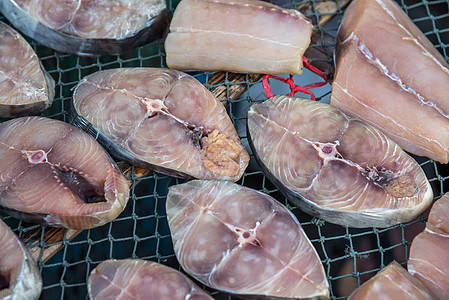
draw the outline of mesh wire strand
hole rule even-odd
[[[45,283],[41,299],[87,299],[87,278],[95,266],[106,259],[141,258],[160,262],[172,267],[180,268],[173,252],[172,243],[165,213],[165,202],[168,187],[185,181],[155,173],[142,178],[132,177],[130,200],[124,212],[114,221],[99,228],[84,231],[70,241],[66,238],[54,244],[63,244],[62,249],[47,262],[42,261],[42,256],[38,262]],[[378,271],[394,259],[404,265],[408,257],[410,245],[414,236],[424,228],[425,220],[424,215],[411,222],[384,229],[370,228],[366,229],[344,228],[309,216],[290,204],[262,173],[252,159],[250,166],[238,183],[269,194],[288,207],[299,219],[303,228],[321,257],[330,285],[331,299],[344,299],[355,287]],[[166,67],[162,40],[117,56],[104,56],[96,58],[89,58],[55,52],[28,39],[38,54],[44,66],[56,81],[56,95],[53,107],[42,115],[67,121],[67,109],[72,93],[72,89],[84,76],[100,70],[121,67]],[[447,0],[418,1],[412,0],[397,0],[400,5],[449,62],[449,17]],[[228,112],[238,131],[243,143],[247,144],[245,130],[240,130],[245,123],[247,108],[253,103],[265,100],[263,94],[253,95],[249,89],[239,99],[230,101]],[[417,157],[431,183],[436,199],[448,190],[449,169],[431,160]],[[338,9],[332,21],[327,26],[317,26],[317,32],[335,35],[343,12],[338,1],[331,1]],[[21,222],[7,216],[2,217],[21,237],[41,226]],[[212,72],[190,72],[209,89],[215,87],[208,83]],[[326,14],[319,14],[315,9],[322,1],[307,1],[314,9],[305,16],[318,21]],[[327,50],[329,69],[333,62],[331,50],[334,45],[327,44],[322,40],[310,47],[323,47]],[[315,91],[318,100],[326,101],[330,93],[330,85]],[[214,291],[203,286],[215,299],[233,299],[233,297]],[[303,3],[298,1],[282,0],[274,3],[291,8]],[[42,236],[35,244],[45,249],[53,245],[45,243]],[[169,11],[172,15],[177,2],[168,0]],[[262,82],[252,83],[245,79],[248,89]],[[223,84],[228,87],[233,84],[227,80]],[[43,227],[43,232],[51,229]]]

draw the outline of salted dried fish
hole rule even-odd
[[[338,109],[327,104],[294,97],[277,96],[250,107],[247,122],[249,141],[255,156],[268,178],[296,205],[306,212],[329,222],[352,227],[385,227],[395,224],[412,220],[425,210],[432,203],[433,193],[427,178],[418,163],[381,132],[357,119],[346,115]]]
[[[242,144],[224,107],[203,85],[190,75],[174,70],[154,68],[121,68],[97,72],[86,77],[77,86],[73,95],[73,106],[72,123],[90,132],[112,155],[136,165],[170,175],[188,178],[238,180],[242,175],[249,161],[249,156]]]
[[[447,250],[449,247],[449,220],[448,216],[449,198],[449,194],[446,193],[434,203],[430,211],[425,230],[414,238],[410,250],[410,254],[407,266],[410,273],[420,280],[436,295],[441,299],[449,299],[449,256]]]
[[[20,31],[44,45],[58,51],[82,55],[118,54],[133,48],[143,45],[166,36],[169,21],[165,0],[122,0],[108,1],[104,0],[94,1],[72,0],[63,1],[43,0],[1,0],[0,5],[0,10],[9,21]]]
[[[55,82],[43,67],[40,62],[38,57],[26,40],[16,31],[4,23],[0,21],[0,117],[7,118],[26,115],[37,114],[50,107],[53,101],[55,92]]]
[[[366,300],[389,299],[393,300],[397,299],[434,300],[438,299],[419,280],[407,272],[400,264],[395,261],[393,261],[373,277],[364,283],[353,292],[348,298],[348,300]]]
[[[81,130],[62,121],[40,117],[22,117],[5,122],[0,125],[0,208],[15,217],[26,221],[73,229],[86,229],[102,225],[115,219],[123,210],[127,203],[129,196],[129,189],[127,181],[117,168],[115,164],[97,142]]]
[[[26,247],[6,224],[0,219],[0,299],[29,300],[34,300],[39,298],[42,290],[42,278],[34,260]]]
[[[189,274],[201,282],[216,289],[246,297],[251,296],[260,298],[281,299],[304,298],[329,299],[328,283],[319,257],[294,215],[273,198],[263,193],[226,181],[204,181],[196,180],[170,187],[166,203],[168,221],[172,236],[175,253],[183,269]]]
[[[175,300],[213,300],[213,298],[203,291],[182,273],[174,269],[155,262],[147,261],[139,259],[127,259],[119,260],[111,259],[102,262],[92,271],[88,279],[87,286],[90,300],[101,299],[124,299],[124,294],[128,298],[132,299]]]
[[[414,154],[427,157],[446,164],[449,160],[449,105],[447,99],[449,92],[449,65],[426,37],[401,9],[397,4],[390,0],[356,0],[347,8],[337,37],[336,56],[336,70],[330,103],[351,115],[356,116],[381,130],[405,150]]]
[[[268,74],[302,74],[302,57],[310,43],[312,24],[299,11],[284,9],[278,6],[264,1],[250,0],[182,0],[176,8],[165,43],[167,58],[167,65],[171,68],[181,70],[199,70],[245,72]]]

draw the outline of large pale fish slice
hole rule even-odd
[[[116,299],[136,299],[159,300],[213,300],[213,298],[203,291],[182,273],[174,269],[155,262],[148,261],[137,259],[129,259],[117,260],[111,259],[102,262],[92,271],[88,279],[87,286],[90,300],[103,299],[111,300]]]
[[[97,0],[93,1],[75,0],[58,1],[48,0],[1,0],[0,5],[0,10],[12,24],[26,35],[46,46],[59,51],[81,55],[91,55],[118,54],[130,49],[141,46],[165,36],[168,28],[168,15],[165,0]]]
[[[170,187],[166,202],[168,219],[173,241],[175,254],[184,270],[201,282],[216,289],[246,297],[253,296],[258,299],[266,297],[270,299],[289,299],[298,298],[329,299],[328,283],[320,259],[296,218],[291,212],[270,196],[228,181],[195,181]]]
[[[51,106],[55,92],[55,82],[42,66],[38,57],[26,40],[16,31],[4,23],[0,21],[0,117],[7,118],[25,115],[38,114]]]
[[[436,295],[441,299],[449,299],[449,256],[448,252],[449,246],[449,194],[446,193],[434,203],[429,214],[428,220],[425,230],[414,238],[410,250],[410,256],[408,262],[408,268],[409,272],[419,279]]]
[[[34,260],[26,247],[18,238],[12,230],[0,219],[0,299],[23,300],[31,300],[38,299],[42,290],[42,278]]]
[[[154,68],[122,68],[97,72],[86,77],[77,86],[73,95],[73,109],[72,123],[86,130],[98,140],[112,155],[136,165],[173,176],[203,179],[222,179],[237,181],[242,175],[249,161],[249,155],[242,145],[234,127],[224,107],[203,85],[190,75],[174,70]]]
[[[167,65],[171,68],[181,70],[198,70],[248,72],[267,74],[302,74],[302,57],[310,43],[312,24],[298,11],[285,9],[267,2],[254,0],[182,0],[177,7],[170,25],[170,31],[165,42],[165,46],[167,57]]]
[[[449,162],[449,102],[447,98],[449,94],[449,66],[442,56],[424,35],[412,22],[396,3],[390,0],[356,0],[347,8],[338,34],[336,50],[336,73],[332,87],[331,104],[351,115],[356,116],[381,130],[405,150],[417,155],[426,156],[439,162],[445,163]]]
[[[76,229],[86,229],[102,225],[115,219],[123,210],[127,203],[129,196],[129,189],[127,181],[107,154],[96,141],[80,129],[61,121],[42,117],[22,117],[0,124],[0,208],[13,216],[29,222],[34,222],[54,226]]]
[[[267,176],[292,202],[306,212],[329,222],[352,227],[385,227],[395,224],[412,220],[426,209],[432,202],[433,192],[423,171],[417,162],[403,151],[399,146],[373,127],[357,119],[346,115],[338,109],[327,104],[294,97],[277,96],[269,99],[262,103],[251,106],[247,121],[249,141],[257,160]]]
[[[407,272],[400,264],[395,261],[393,261],[383,269],[355,290],[348,298],[348,300],[378,300],[376,299],[393,300],[405,299],[412,300],[437,300],[438,298],[429,291],[424,285],[424,284]]]

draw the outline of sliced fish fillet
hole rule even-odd
[[[129,189],[127,181],[107,154],[95,140],[78,128],[58,120],[39,117],[22,117],[0,124],[0,207],[13,216],[26,221],[74,229],[85,229],[100,226],[115,219],[123,210],[129,198]]]
[[[356,0],[347,8],[337,37],[336,56],[336,72],[333,83],[330,104],[349,114],[358,117],[381,130],[405,150],[414,154],[427,157],[446,164],[449,160],[449,103],[446,98],[449,93],[449,65],[426,37],[408,17],[397,4],[390,0]]]
[[[371,300],[383,299],[396,300],[400,299],[417,300],[437,300],[436,296],[431,293],[419,280],[407,272],[400,264],[395,261],[393,261],[383,269],[355,290],[348,298],[348,300]]]
[[[42,66],[37,55],[32,48],[20,34],[4,23],[0,21],[0,117],[7,118],[40,113],[51,106],[54,98],[55,90],[55,82]]]
[[[127,259],[119,260],[111,259],[102,262],[92,271],[88,279],[87,286],[90,300],[103,299],[109,300],[118,299],[175,300],[213,300],[213,298],[203,291],[182,273],[172,268],[154,262],[137,259]]]
[[[302,74],[302,56],[309,45],[313,25],[299,12],[295,10],[288,10],[267,2],[254,0],[235,1],[231,0],[182,0],[176,8],[165,43],[167,58],[167,65],[171,68],[181,70],[198,70],[248,72],[267,74]]]
[[[79,83],[74,92],[73,98],[74,110],[71,122],[87,130],[94,130],[93,134],[103,146],[115,156],[134,164],[170,175],[180,177],[206,179],[222,179],[236,181],[241,177],[249,161],[249,156],[240,139],[224,107],[203,85],[190,75],[174,70],[154,68],[120,68],[95,73],[88,76]]]
[[[449,299],[449,255],[447,249],[449,249],[449,221],[448,217],[449,195],[446,193],[434,203],[430,211],[425,230],[414,238],[410,250],[410,254],[408,262],[408,268],[409,272],[419,279],[436,295],[441,299]]]
[[[184,270],[199,281],[213,288],[242,296],[266,297],[271,299],[316,298],[329,299],[328,283],[319,257],[297,220],[291,212],[271,197],[260,192],[226,181],[202,181],[196,180],[170,187],[166,203],[168,219],[173,241],[175,254]]]
[[[339,110],[327,104],[294,97],[276,96],[262,103],[252,105],[248,113],[248,134],[251,147],[266,176],[295,204],[306,212],[329,222],[352,227],[387,227],[398,223],[412,220],[424,211],[432,202],[433,192],[423,171],[417,162],[403,151],[400,147],[375,128],[355,118],[348,116]]]

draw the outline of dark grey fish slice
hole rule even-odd
[[[386,227],[412,220],[418,216],[433,202],[433,191],[420,165],[396,144],[375,128],[355,118],[346,115],[338,109],[327,104],[294,97],[275,96],[262,103],[255,104],[249,109],[247,122],[248,140],[255,157],[265,174],[281,191],[288,199],[305,212],[329,222],[350,227]]]
[[[47,9],[46,11],[58,10],[59,3],[51,1],[39,1],[34,1],[22,0],[18,1],[10,0],[2,0],[0,3],[0,10],[9,21],[18,29],[26,35],[32,38],[42,44],[58,51],[85,56],[113,55],[122,53],[133,48],[139,47],[166,36],[169,22],[168,12],[166,8],[165,1],[155,1],[154,11],[148,12],[150,16],[142,26],[133,30],[123,37],[104,37],[92,35],[90,36],[79,36],[76,34],[77,28],[62,31],[47,24],[32,14],[36,13],[41,8],[32,6],[38,6],[42,3],[53,6],[51,10]],[[32,7],[31,11],[27,11],[19,4],[23,2]],[[110,26],[118,25],[106,17],[102,22],[111,22]],[[124,16],[122,23],[133,21]],[[139,1],[128,1],[131,3],[139,3]],[[68,24],[72,27],[76,27],[77,25]],[[82,19],[77,23],[83,24]],[[110,6],[111,10],[117,9]],[[79,5],[82,5],[82,0]]]
[[[217,179],[236,181],[240,179],[249,161],[249,157],[224,106],[195,78],[185,73],[169,69],[143,68],[124,68],[105,70],[88,75],[74,88],[72,105],[70,109],[70,122],[87,132],[99,142],[112,156],[135,165],[172,176],[184,178]]]

